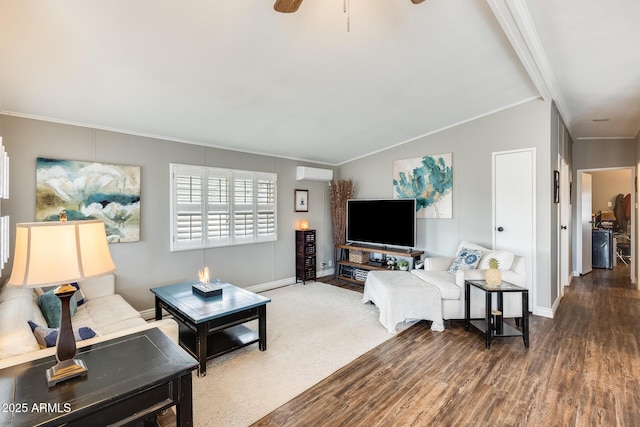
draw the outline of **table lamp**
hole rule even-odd
[[[72,327],[70,311],[70,300],[77,289],[71,283],[107,274],[116,269],[110,254],[104,224],[101,220],[81,221],[25,223],[17,224],[13,267],[8,285],[28,287],[38,287],[59,285],[54,292],[61,301],[61,316],[56,348],[57,364],[46,371],[48,387],[51,387],[64,380],[79,376],[86,376],[88,371],[84,361],[74,358],[76,354],[76,344]]]

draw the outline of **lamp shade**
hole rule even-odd
[[[15,286],[36,287],[69,283],[103,275],[114,271],[115,267],[110,254],[104,224],[101,220],[88,220],[84,221],[21,223],[16,225],[16,237],[13,267],[8,283]]]

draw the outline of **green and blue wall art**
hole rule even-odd
[[[37,158],[36,173],[36,221],[58,221],[64,209],[68,221],[77,220],[100,219],[104,221],[109,243],[140,241],[140,167],[108,164],[80,161]]]
[[[417,158],[393,161],[393,176],[394,198],[416,198],[417,218],[452,218],[452,194],[453,184],[452,153],[438,155],[426,156]]]

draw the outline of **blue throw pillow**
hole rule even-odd
[[[461,248],[460,251],[454,260],[448,272],[455,274],[459,270],[468,270],[476,268],[480,260],[483,251],[475,249]]]
[[[77,306],[79,306],[83,305],[86,301],[86,300],[78,283],[71,283],[71,286],[75,287],[77,291],[75,293],[73,297],[76,299]]]
[[[38,343],[42,347],[52,347],[56,345],[58,334],[58,329],[49,328],[40,326],[29,320],[28,323]],[[90,327],[81,327],[73,330],[74,336],[76,341],[79,341],[95,337],[97,334]]]
[[[54,290],[50,290],[39,296],[39,304],[40,308],[49,328],[58,328],[60,324],[61,312],[61,300],[54,294]],[[70,300],[70,313],[72,317],[77,312],[77,303],[74,295]]]

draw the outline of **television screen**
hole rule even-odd
[[[411,248],[415,247],[416,241],[416,199],[352,199],[347,201],[347,212],[346,239],[348,243],[360,243]]]

